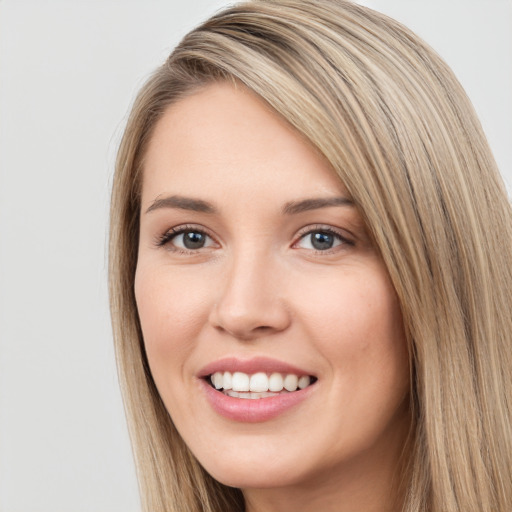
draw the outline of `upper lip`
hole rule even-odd
[[[306,375],[311,376],[315,376],[311,372],[285,362],[266,357],[257,357],[249,359],[242,359],[235,357],[226,357],[212,362],[208,364],[199,371],[198,377],[203,378],[217,372],[240,372],[248,374],[253,374],[259,372],[271,373],[294,374],[300,376]]]

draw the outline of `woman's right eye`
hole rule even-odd
[[[158,241],[158,246],[165,246],[173,250],[188,252],[192,252],[201,249],[213,246],[215,243],[211,237],[203,231],[196,228],[179,228],[177,229],[173,229],[165,233]]]

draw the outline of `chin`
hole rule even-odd
[[[244,466],[233,466],[229,468],[223,467],[206,468],[210,475],[218,481],[226,486],[244,489],[252,488],[257,489],[292,486],[300,482],[301,478],[296,474],[292,474],[289,469],[275,467],[277,468],[258,467],[252,466],[250,467]]]
[[[232,451],[221,446],[219,452],[198,458],[199,462],[208,473],[219,482],[227,486],[245,489],[250,488],[272,488],[299,485],[314,477],[315,467],[321,465],[317,462],[313,461],[304,456],[304,451],[300,450],[296,453],[292,453],[276,449],[272,451],[263,447],[249,451],[238,448],[234,446]]]

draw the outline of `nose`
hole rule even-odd
[[[290,324],[291,316],[284,297],[284,288],[279,284],[283,282],[283,272],[264,255],[260,253],[249,256],[241,256],[232,260],[223,276],[216,302],[211,311],[209,321],[215,328],[241,340],[250,340],[284,331]]]

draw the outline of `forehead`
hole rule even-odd
[[[326,159],[303,137],[256,95],[241,85],[236,86],[226,83],[217,83],[205,87],[170,106],[156,125],[144,161],[143,188],[143,202],[152,200],[160,194],[178,193],[200,195],[226,196],[230,191],[237,190],[237,196],[253,196],[259,192],[272,196],[280,196],[283,201],[296,199],[295,195],[338,195],[345,192],[341,182]]]

